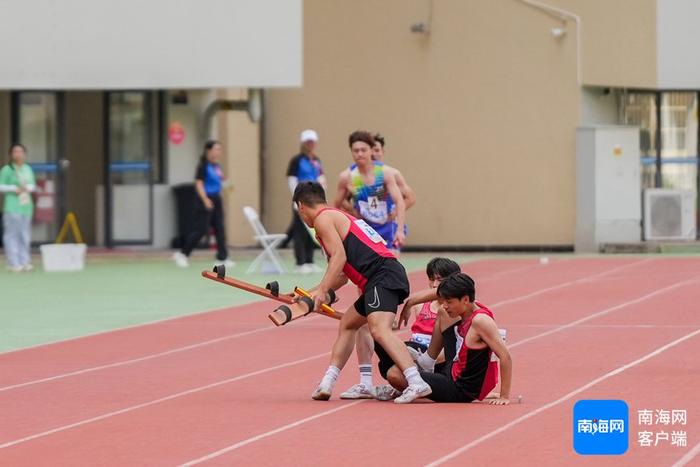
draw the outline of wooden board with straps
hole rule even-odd
[[[207,279],[221,283],[273,300],[283,303],[267,316],[277,327],[305,316],[312,312],[313,304],[311,300],[311,294],[303,289],[296,286],[293,293],[285,294],[279,294],[279,284],[275,281],[267,284],[265,288],[231,277],[226,276],[226,272],[224,266],[215,266],[213,271],[202,271],[202,276]],[[338,320],[342,318],[343,313],[335,310],[329,305],[324,304],[318,313]]]

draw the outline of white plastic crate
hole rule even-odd
[[[64,244],[46,244],[40,246],[42,261],[44,271],[50,272],[59,271],[79,271],[84,268],[84,264],[86,252],[86,244],[76,244],[66,243]]]

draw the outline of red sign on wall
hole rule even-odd
[[[181,123],[175,121],[169,124],[168,131],[168,136],[170,141],[174,144],[179,145],[184,141],[185,137],[185,131]]]

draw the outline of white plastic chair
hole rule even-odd
[[[257,212],[253,207],[245,206],[243,210],[245,216],[249,222],[254,232],[254,237],[262,247],[263,251],[258,255],[248,268],[247,273],[250,274],[263,265],[266,260],[271,263],[277,273],[285,273],[286,271],[281,259],[278,254],[277,249],[280,243],[286,238],[286,234],[268,234],[261,222]]]

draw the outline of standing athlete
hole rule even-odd
[[[401,396],[394,400],[398,403],[408,403],[430,394],[431,389],[422,379],[405,345],[391,329],[398,306],[409,295],[409,285],[405,270],[392,253],[384,244],[383,239],[364,221],[327,205],[323,188],[317,183],[307,182],[297,185],[293,198],[302,219],[310,227],[315,229],[317,237],[328,259],[328,265],[320,284],[314,289],[312,297],[317,310],[324,303],[330,303],[337,289],[350,280],[362,291],[362,295],[346,312],[340,322],[338,336],[333,346],[330,364],[317,388],[311,397],[316,400],[327,400],[331,397],[333,389],[341,370],[347,362],[354,347],[356,330],[368,323],[372,338],[383,347],[404,376],[407,385]],[[393,180],[387,186],[391,195],[400,196],[398,188]],[[351,144],[354,152],[361,145],[369,147],[366,142],[359,140]]]
[[[416,200],[415,192],[406,181],[402,173],[397,168],[388,166],[384,161],[385,151],[385,137],[376,132],[373,136],[375,142],[372,148],[372,159],[379,163],[384,164],[384,170],[392,172],[395,178],[400,191],[405,203],[406,212],[415,204]]]
[[[398,186],[397,170],[386,166],[374,157],[383,158],[383,144],[377,142],[369,132],[357,131],[350,135],[349,142],[354,163],[340,174],[334,204],[338,208],[343,208],[350,213],[363,219],[382,237],[388,247],[397,257],[405,238],[405,228],[404,223],[407,200],[411,205],[416,201],[413,192],[404,181],[404,188],[407,192],[406,200],[403,192],[399,189],[397,194],[392,195],[386,187],[390,184]],[[371,360],[374,344],[368,329],[364,327],[357,332],[356,346],[361,381],[341,394],[341,398],[346,399],[372,398],[373,385]],[[349,199],[353,204],[348,208]]]

